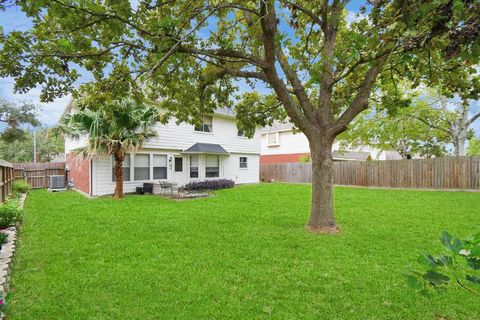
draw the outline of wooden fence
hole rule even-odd
[[[334,162],[334,184],[369,187],[431,189],[453,189],[480,190],[480,157],[443,157],[445,158],[410,160],[368,161],[364,162],[354,161]],[[262,181],[271,181],[301,183],[311,183],[312,171],[311,163],[283,163],[281,164],[261,164],[260,175]]]
[[[16,163],[13,165],[15,170],[15,179],[24,179],[35,189],[48,187],[49,176],[54,175],[65,175],[65,162],[54,162],[52,163]]]
[[[0,203],[2,203],[6,198],[6,197],[12,193],[12,190],[14,178],[14,172],[13,165],[3,160],[0,160]]]

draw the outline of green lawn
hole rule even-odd
[[[480,193],[380,190],[337,187],[335,191],[336,216],[342,231],[340,235],[314,235],[306,233],[303,227],[309,212],[310,187],[306,185],[264,184],[253,186],[243,186],[217,192],[216,197],[178,202],[151,196],[128,196],[120,202],[105,198],[90,200],[75,192],[62,193],[32,192],[27,199],[24,223],[22,228],[12,276],[13,293],[9,300],[9,319],[261,319],[265,318],[284,319],[480,319],[480,300],[459,289],[454,289],[427,299],[417,295],[406,286],[402,275],[417,266],[416,259],[421,252],[442,251],[437,237],[443,229],[463,237],[477,231],[480,224]]]

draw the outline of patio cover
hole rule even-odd
[[[222,146],[218,144],[202,143],[196,143],[190,147],[182,152],[184,154],[205,154],[224,155],[229,155],[229,154]]]

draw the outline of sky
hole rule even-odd
[[[31,101],[40,105],[42,109],[40,113],[40,121],[45,125],[51,127],[57,123],[63,111],[72,97],[66,96],[49,103],[41,103],[39,98],[40,94],[40,88],[35,88],[24,94],[15,93],[14,86],[14,82],[12,78],[0,78],[0,97],[12,102]],[[30,28],[31,24],[27,17],[20,11],[18,7],[7,8],[6,12],[0,12],[0,24],[6,33],[16,30],[24,31]],[[350,1],[347,7],[348,12],[347,19],[348,22],[355,20],[355,14],[359,11],[360,7],[365,1],[354,0],[356,1]],[[77,83],[82,83],[91,79],[89,74],[83,72],[81,78]],[[136,8],[138,4],[138,0],[131,0],[132,7]],[[480,125],[478,122],[475,127],[476,131],[480,133]],[[245,82],[239,82],[238,87],[245,87]],[[259,91],[264,91],[266,88],[258,88]]]

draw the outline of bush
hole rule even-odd
[[[431,291],[444,289],[450,286],[458,286],[475,295],[480,296],[480,232],[464,240],[461,240],[445,231],[443,231],[440,237],[440,241],[444,248],[446,253],[436,256],[428,254],[420,256],[418,260],[422,267],[420,271],[414,271],[407,275],[408,284],[423,295],[429,295]]]
[[[27,181],[23,180],[16,180],[13,185],[13,191],[15,192],[24,193],[28,192],[31,188],[31,187]]]
[[[208,180],[191,182],[186,185],[185,186],[186,190],[190,191],[207,190],[216,190],[229,188],[233,188],[235,184],[236,183],[232,180],[226,179],[219,179],[215,180]]]
[[[311,156],[309,154],[305,154],[299,157],[299,162],[302,163],[310,163],[311,161]]]
[[[6,243],[8,238],[8,235],[4,232],[0,232],[0,247],[1,249],[2,245]]]
[[[10,199],[5,202],[5,203],[0,205],[0,229],[4,229],[14,225],[17,221],[20,221],[23,213],[23,210],[19,208],[18,200],[14,199]]]

